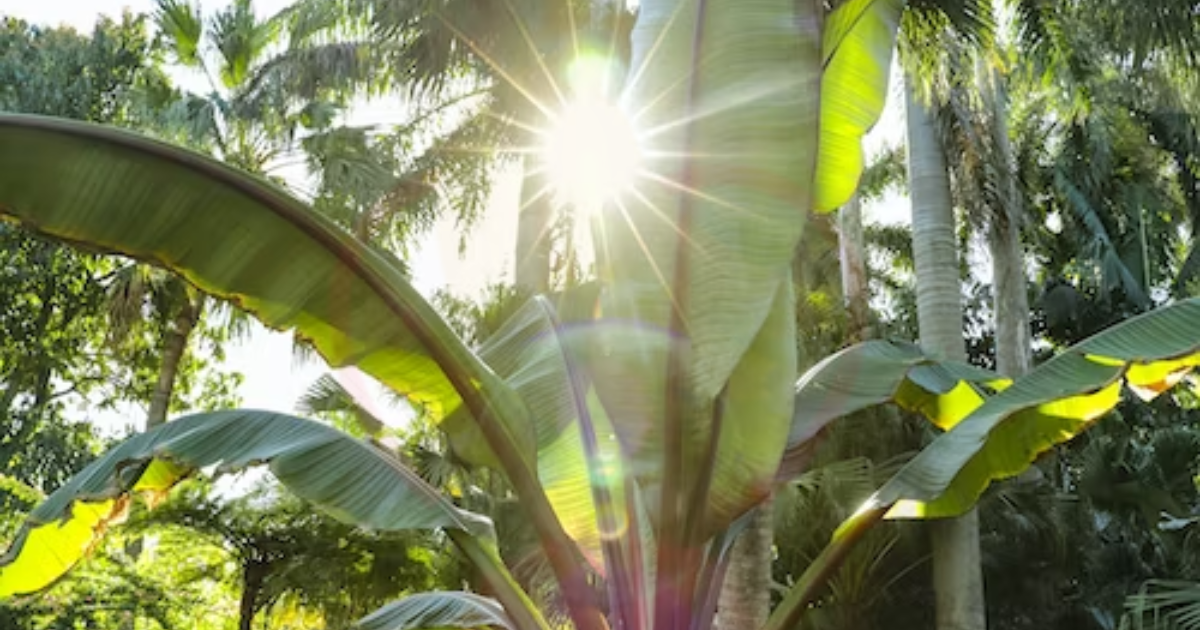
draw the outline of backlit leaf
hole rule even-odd
[[[77,563],[101,537],[108,526],[119,523],[131,498],[139,494],[158,499],[178,482],[201,469],[213,467],[221,474],[264,463],[289,490],[341,520],[380,530],[451,528],[486,537],[493,535],[488,519],[460,510],[400,464],[393,455],[325,425],[284,414],[260,411],[229,411],[193,415],[179,419],[127,440],[81,471],[32,512],[7,553],[0,560],[0,598],[45,589]]]

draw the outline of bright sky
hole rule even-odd
[[[458,256],[459,233],[451,221],[442,222],[420,244],[413,265],[416,287],[427,295],[439,287],[446,286],[456,293],[474,296],[487,284],[503,278],[511,279],[512,247],[515,242],[515,219],[520,182],[518,177],[504,176],[499,179],[487,218],[473,233],[466,256]],[[228,352],[228,367],[244,374],[245,380],[240,392],[245,406],[291,412],[299,396],[327,368],[317,364],[297,365],[292,356],[290,339],[287,335],[272,333],[260,328],[245,341]],[[125,9],[148,14],[153,8],[153,0],[0,0],[0,14],[14,16],[39,24],[66,24],[87,33],[100,14],[117,16]],[[866,144],[870,153],[897,142],[902,128],[901,108],[894,106],[900,99],[892,97],[883,120]],[[349,118],[352,124],[401,123],[400,102],[375,102],[361,107]],[[866,211],[877,219],[889,222],[904,220],[907,206],[896,197]],[[289,4],[288,0],[255,0],[255,7],[261,14],[269,15]],[[177,75],[174,80],[183,87],[203,91],[206,84],[196,76]],[[132,424],[140,426],[145,411],[131,410],[127,418],[106,420],[117,425]],[[204,12],[212,12],[228,4],[228,0],[202,0]]]

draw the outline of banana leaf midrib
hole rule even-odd
[[[83,137],[119,147],[143,152],[154,158],[180,165],[231,188],[257,202],[314,240],[363,279],[414,334],[422,346],[440,366],[465,402],[474,406],[473,413],[478,413],[482,408],[478,401],[472,401],[474,388],[470,383],[472,376],[454,374],[455,370],[446,368],[457,364],[436,344],[436,337],[420,319],[413,316],[392,291],[393,286],[383,280],[374,264],[402,276],[392,263],[365,247],[355,253],[349,238],[313,220],[313,214],[295,204],[285,193],[269,181],[239,170],[197,153],[181,151],[171,145],[117,128],[75,124],[60,119],[18,114],[0,114],[0,127],[32,128],[52,132],[73,141]],[[56,236],[55,238],[72,244],[138,259],[142,258],[116,248],[98,248],[94,245]],[[45,231],[37,223],[16,219],[38,231]],[[11,210],[0,204],[0,212],[11,217]],[[147,260],[161,266],[165,266],[161,260]]]

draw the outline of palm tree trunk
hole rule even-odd
[[[769,500],[756,508],[750,522],[738,538],[732,550],[726,577],[718,600],[718,630],[756,630],[764,625],[770,610],[771,569],[773,557],[773,533],[772,502]]]
[[[524,159],[524,178],[522,184],[515,256],[515,284],[520,288],[536,294],[547,293],[549,286],[551,245],[551,232],[554,216],[552,199],[545,189],[545,178],[538,174],[536,158],[531,155]]]
[[[1029,310],[1023,262],[1023,249],[1020,242],[1019,229],[1014,223],[1015,216],[993,217],[1001,220],[991,227],[988,243],[993,265],[993,282],[996,329],[995,342],[996,346],[997,370],[1008,377],[1018,377],[1027,372],[1031,364],[1031,341],[1029,325]]]
[[[243,568],[243,578],[242,591],[239,606],[239,630],[252,630],[253,619],[259,608],[259,600],[268,570],[269,564],[265,562],[251,559],[247,560]]]
[[[962,334],[962,314],[954,217],[944,150],[935,131],[929,111],[915,99],[910,89],[906,87],[907,146],[910,190],[912,206],[913,248],[916,268],[918,319],[921,344],[926,351],[948,359],[965,360],[965,350]],[[974,509],[961,517],[933,522],[930,528],[933,551],[933,572],[938,630],[984,630],[986,623],[978,533],[978,516]]]
[[[850,328],[851,341],[861,341],[870,337],[869,322],[868,280],[865,255],[861,202],[857,194],[840,208],[838,216],[839,253],[843,302],[849,312]]]
[[[165,423],[170,403],[177,379],[178,371],[184,357],[192,333],[199,320],[204,299],[198,296],[195,300],[185,296],[185,303],[177,313],[171,329],[166,332],[163,344],[162,362],[155,388],[152,393],[146,423],[146,431]]]
[[[995,342],[998,372],[1010,377],[1019,377],[1029,370],[1032,361],[1031,350],[1030,317],[1020,230],[1022,211],[1022,198],[1017,182],[1016,163],[1008,134],[1007,103],[1001,77],[994,66],[980,61],[978,66],[982,97],[991,116],[991,131],[999,165],[1002,205],[992,213],[988,244],[993,266],[993,292],[996,327]]]

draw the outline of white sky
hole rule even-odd
[[[436,288],[446,286],[456,293],[474,296],[489,282],[511,277],[512,247],[515,241],[515,220],[520,178],[505,176],[498,181],[491,208],[483,222],[472,235],[470,247],[463,258],[458,255],[459,234],[451,221],[442,222],[421,242],[413,263],[415,283],[427,296]],[[326,368],[320,364],[296,365],[292,358],[290,337],[259,328],[248,340],[229,350],[227,366],[244,374],[245,380],[240,392],[244,406],[290,412],[299,396]],[[125,9],[148,14],[153,8],[152,0],[0,0],[0,15],[11,15],[33,23],[54,25],[67,24],[83,32],[89,32],[99,14],[117,16]],[[868,152],[873,153],[883,145],[896,143],[902,132],[902,114],[893,95],[883,120],[867,142]],[[351,124],[382,124],[401,121],[398,101],[372,104],[362,107],[350,117]],[[892,197],[879,206],[865,209],[878,220],[893,222],[906,220],[907,204]],[[270,15],[288,4],[289,0],[255,0],[255,7],[261,14]],[[127,424],[141,425],[144,411],[132,410],[127,418],[107,420],[118,425]],[[174,78],[185,88],[204,90],[204,81],[181,75]],[[214,11],[228,4],[228,0],[201,0],[205,12]]]

